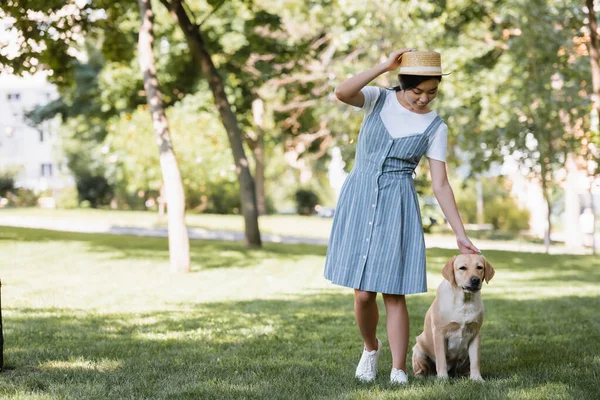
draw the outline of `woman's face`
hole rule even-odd
[[[436,79],[431,79],[421,83],[416,87],[405,91],[405,98],[406,100],[412,108],[418,111],[425,111],[429,103],[437,96],[439,81]]]

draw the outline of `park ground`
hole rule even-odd
[[[77,209],[63,210],[32,208],[6,208],[0,210],[0,226],[13,226],[74,232],[122,234],[142,236],[154,236],[163,237],[167,236],[167,222],[165,217],[159,217],[156,212],[146,211],[129,211],[90,209]],[[294,215],[269,215],[260,217],[259,221],[263,242],[326,245],[332,225],[332,218],[309,217]],[[243,240],[244,219],[238,215],[200,214],[188,213],[186,219],[190,239]],[[545,253],[546,249],[542,240],[514,234],[496,231],[469,230],[469,236],[482,251],[493,250],[505,250],[523,252]],[[437,225],[433,232],[425,235],[426,246],[450,249],[456,249],[456,240],[449,229]],[[556,240],[549,249],[550,254],[592,254],[591,248],[567,248],[562,241]],[[600,233],[596,241],[600,244]],[[559,231],[556,236],[561,236]]]
[[[359,384],[352,376],[361,351],[360,337],[353,318],[351,290],[333,286],[321,276],[326,246],[267,243],[262,250],[250,251],[236,241],[191,241],[192,272],[187,274],[169,274],[166,238],[63,232],[0,226],[0,246],[6,370],[0,376],[0,399],[9,399],[437,399],[596,399],[600,375],[600,298],[600,258],[587,255],[557,255],[489,250],[485,254],[496,270],[496,277],[482,289],[486,310],[481,353],[484,384],[456,378],[444,383],[432,378],[413,378],[409,367],[410,384],[406,387],[392,387],[388,384],[391,355],[385,345],[374,384]],[[440,268],[456,250],[428,248],[428,293],[407,297],[411,322],[411,347],[423,324],[423,318],[441,279]],[[379,336],[386,343],[385,312],[382,306]]]

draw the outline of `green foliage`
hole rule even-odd
[[[516,233],[520,231],[529,229],[529,223],[530,215],[528,210],[520,208],[510,192],[510,183],[507,178],[501,177],[486,177],[482,179],[483,205],[483,214],[484,218],[483,223],[488,223],[493,225],[494,229],[506,232]],[[477,223],[477,196],[474,182],[469,181],[462,185],[453,185],[458,208],[465,223]]]
[[[170,125],[171,135],[185,189],[187,209],[203,211],[207,209],[232,212],[234,208],[239,208],[239,192],[232,190],[236,177],[231,154],[228,149],[228,142],[220,122],[204,109],[211,99],[206,91],[200,91],[196,94],[188,96],[169,110],[167,114]],[[140,107],[133,112],[111,119],[108,125],[108,134],[102,145],[104,151],[102,155],[108,176],[119,198],[128,203],[126,199],[140,191],[159,191],[162,185],[159,156],[155,143],[151,117],[146,107]],[[220,191],[216,198],[211,197],[211,190]]]
[[[528,210],[519,208],[515,201],[510,197],[500,198],[502,197],[496,197],[484,205],[484,214],[486,218],[494,227],[496,229],[503,231],[514,233],[529,229],[529,224],[530,214]]]
[[[109,204],[113,193],[113,190],[106,178],[103,176],[85,176],[79,178],[76,183],[80,203],[87,200],[92,208],[97,208],[101,206],[105,206]]]
[[[8,201],[7,205],[14,207],[29,207],[36,206],[39,197],[37,193],[30,189],[19,187],[15,187],[15,181],[18,174],[19,174],[20,168],[9,168],[0,170],[0,197],[6,198]]]
[[[10,192],[14,190],[14,179],[13,177],[5,176],[0,176],[0,197],[5,197],[8,191],[9,192]]]
[[[332,98],[333,87],[348,77],[372,67],[396,48],[408,47],[441,51],[444,69],[452,73],[444,78],[434,107],[449,125],[449,167],[461,164],[464,160],[452,154],[457,147],[467,154],[472,172],[485,171],[493,161],[502,161],[506,153],[518,159],[531,175],[553,184],[568,152],[577,150],[576,131],[589,128],[590,72],[585,46],[585,17],[582,2],[550,0],[505,0],[461,1],[413,0],[380,2],[241,0],[223,1],[185,1],[186,7],[201,28],[220,74],[226,82],[229,99],[246,134],[250,137],[257,131],[250,106],[257,97],[265,100],[265,152],[267,156],[267,191],[278,208],[294,197],[293,189],[301,185],[297,168],[284,154],[306,161],[303,167],[312,171],[317,187],[326,177],[327,146],[339,145],[349,170],[352,166],[362,114]],[[160,190],[159,162],[148,119],[137,114],[147,112],[135,48],[139,19],[135,3],[106,0],[84,3],[69,9],[75,2],[29,0],[25,3],[12,0],[0,5],[1,16],[15,17],[15,28],[27,39],[14,60],[0,54],[0,69],[22,73],[42,68],[54,69],[50,80],[59,85],[61,99],[31,114],[36,122],[61,114],[68,165],[76,176],[105,176],[123,202],[138,208],[137,191],[148,192]],[[227,209],[235,209],[229,183],[234,181],[229,148],[207,85],[182,34],[165,7],[155,5],[157,71],[167,104],[190,209],[209,207],[210,191],[222,184],[229,189],[220,191]],[[379,77],[375,84],[388,87],[396,83],[395,72]],[[417,181],[419,194],[430,194],[424,170]],[[21,11],[24,7],[52,17],[42,22]],[[76,40],[73,32],[82,32],[86,41]],[[43,41],[47,49],[36,50],[34,44]],[[77,53],[87,55],[87,60],[71,56]],[[283,176],[286,187],[278,183]]]
[[[32,207],[37,206],[37,202],[39,198],[39,196],[34,190],[25,188],[17,188],[12,191],[6,193],[6,197],[8,200],[8,205],[14,207]]]
[[[73,209],[79,207],[79,194],[76,188],[69,187],[61,189],[55,197],[56,207],[60,209]]]
[[[233,181],[222,181],[220,182],[209,183],[206,190],[207,196],[207,203],[204,211],[208,213],[225,214],[240,214],[241,210],[240,196],[237,182]]]
[[[314,214],[316,204],[319,204],[319,196],[313,191],[309,189],[298,189],[295,193],[296,206],[298,214],[308,216]]]
[[[71,0],[67,1],[49,0],[51,1],[39,0],[16,1],[10,0],[0,3],[0,17],[6,21],[10,21],[15,18],[13,27],[15,28],[11,34],[19,34],[19,52],[0,52],[0,70],[18,74],[31,73],[48,68],[54,72],[49,79],[60,87],[68,85],[72,82],[76,57],[68,49],[78,47],[78,33],[86,30],[88,26],[89,8],[88,4]]]
[[[431,233],[437,228],[445,226],[445,218],[438,204],[433,202],[434,197],[426,196],[419,196],[419,202],[421,214],[423,229],[425,233]]]

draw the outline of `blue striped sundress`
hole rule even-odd
[[[335,284],[366,291],[390,294],[406,294],[426,292],[426,259],[424,238],[419,205],[413,179],[413,172],[427,149],[432,136],[443,121],[438,115],[424,132],[418,132],[412,135],[394,138],[389,134],[380,116],[380,112],[385,102],[385,89],[380,88],[380,94],[372,112],[365,117],[361,126],[356,152],[355,166],[347,177],[342,188],[336,209],[326,257],[324,276]]]

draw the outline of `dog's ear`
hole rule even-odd
[[[444,278],[450,282],[453,286],[456,286],[456,282],[454,274],[454,262],[457,257],[458,256],[453,256],[445,265],[442,270],[442,274]]]
[[[495,270],[494,269],[486,259],[482,255],[482,257],[484,261],[484,278],[487,284],[492,279],[495,274]]]

